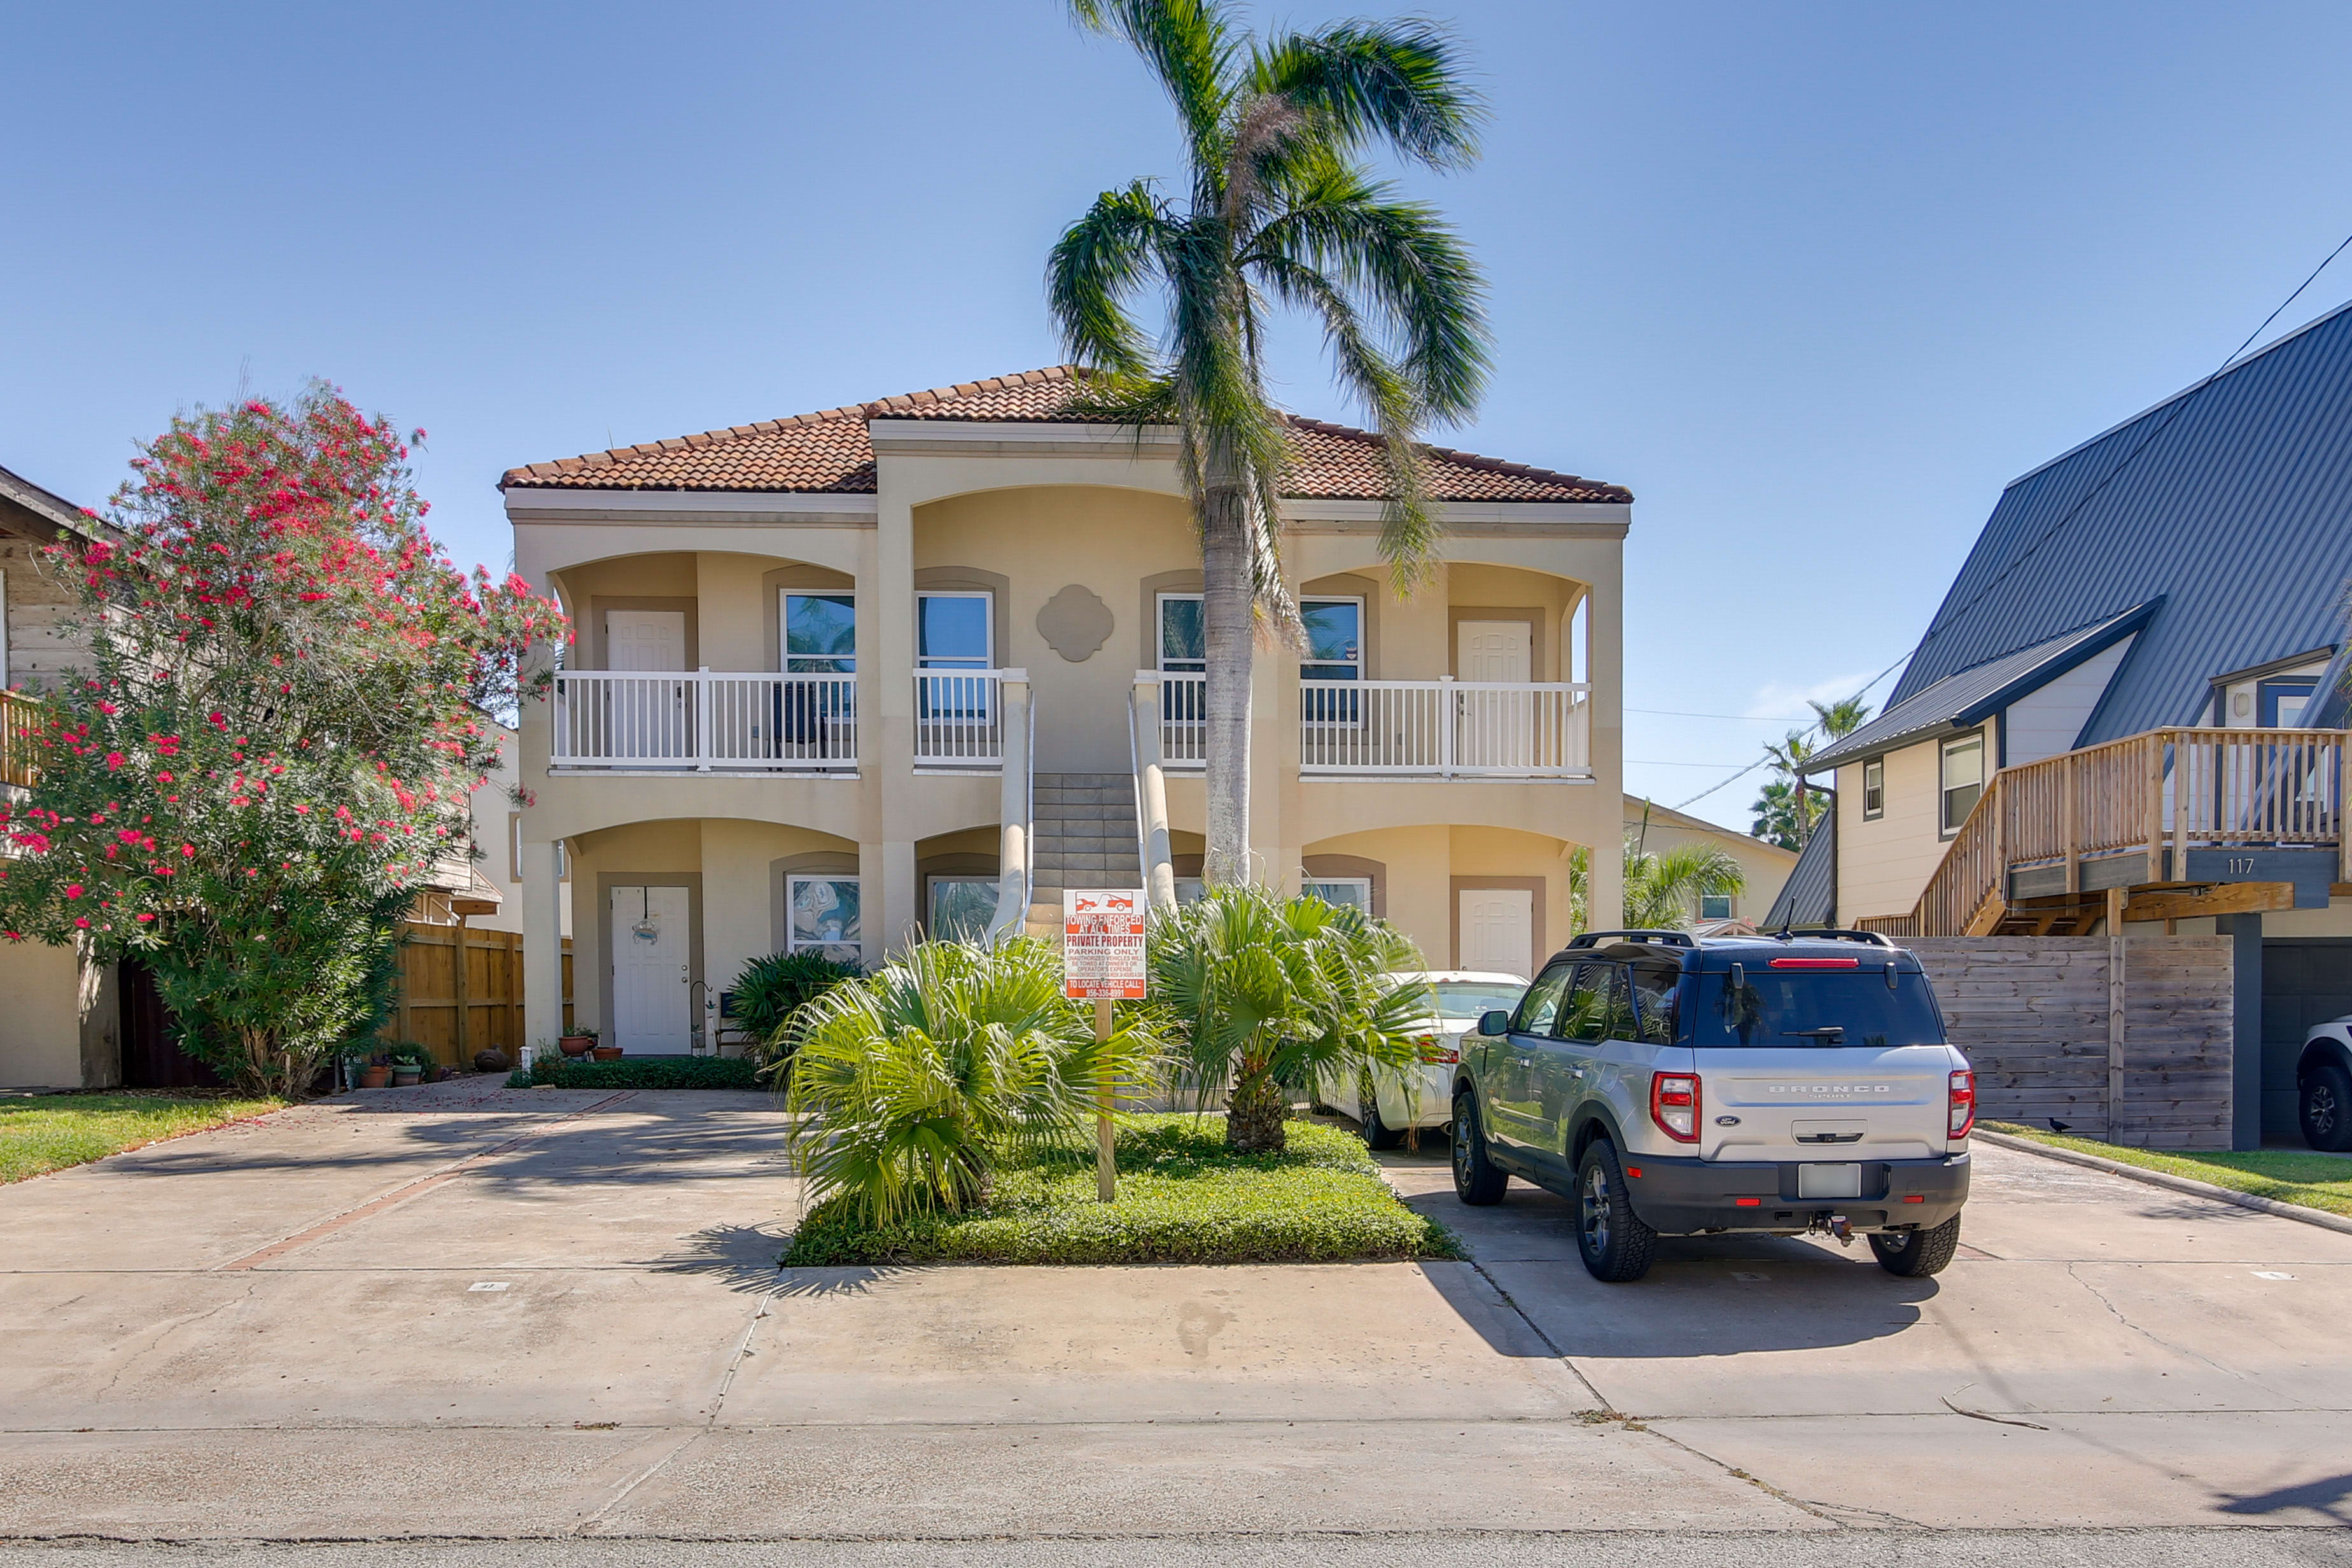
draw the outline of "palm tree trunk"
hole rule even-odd
[[[1283,1152],[1286,1148],[1286,1119],[1288,1111],[1287,1100],[1263,1062],[1244,1057],[1238,1067],[1227,1106],[1226,1141],[1228,1148],[1240,1152]]]
[[[1206,487],[1203,539],[1204,735],[1206,812],[1205,880],[1212,885],[1249,881],[1250,714],[1255,656],[1250,503],[1245,487],[1231,473],[1213,473]]]

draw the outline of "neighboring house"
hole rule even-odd
[[[123,1082],[115,968],[85,963],[70,947],[0,942],[0,1087],[101,1088]],[[13,692],[42,689],[76,668],[81,651],[61,624],[73,596],[42,572],[38,552],[65,535],[97,537],[110,531],[74,505],[6,469],[0,468],[0,788],[16,795],[30,778],[31,758],[16,733],[20,706]]]
[[[1739,893],[1697,899],[1690,913],[1695,922],[1756,921],[1772,906],[1799,858],[1797,853],[1756,837],[1630,795],[1624,796],[1624,834],[1653,853],[1696,845],[1724,850],[1738,863],[1746,879]]]
[[[576,880],[577,1018],[637,1051],[684,1051],[745,962],[771,952],[814,947],[873,965],[919,931],[1057,931],[1062,889],[1198,878],[1202,842],[1200,552],[1169,431],[1136,433],[1072,417],[1075,375],[1055,368],[513,469],[502,483],[520,574],[561,601],[575,625],[551,695],[522,709],[521,888],[530,1016],[552,1016],[558,847]],[[1397,600],[1377,552],[1385,472],[1376,438],[1350,428],[1294,418],[1297,464],[1282,481],[1285,562],[1307,613],[1307,654],[1266,653],[1257,680],[1252,835],[1263,877],[1370,906],[1417,939],[1433,963],[1528,973],[1567,933],[1571,849],[1607,846],[1595,908],[1615,917],[1620,822],[1622,554],[1632,496],[1618,487],[1448,450],[1427,454],[1427,486],[1450,528],[1443,564],[1419,595]]]
[[[2261,996],[2264,1054],[2241,1034],[2239,1108],[2252,1115],[2253,1065],[2268,1055],[2262,1100],[2273,1127],[2292,1126],[2294,1057],[2307,1022],[2352,1010],[2352,874],[2343,826],[2346,592],[2352,571],[2352,307],[2344,307],[2011,483],[1882,713],[1816,755],[1815,767],[1834,771],[1835,810],[1809,847],[1769,920],[1860,925],[1898,935],[2089,934],[2122,925],[2236,937],[2240,996]]]

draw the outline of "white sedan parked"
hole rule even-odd
[[[1390,978],[1424,983],[1432,991],[1433,1006],[1422,1038],[1424,1064],[1417,1072],[1381,1071],[1374,1075],[1376,1092],[1367,1100],[1364,1081],[1343,1083],[1328,1071],[1318,1083],[1322,1102],[1358,1120],[1371,1148],[1395,1147],[1409,1128],[1437,1128],[1450,1121],[1453,1083],[1461,1041],[1487,1010],[1514,1010],[1528,983],[1523,978],[1500,973],[1426,971],[1396,973]]]

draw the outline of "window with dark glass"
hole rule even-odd
[[[1514,1026],[1515,1032],[1548,1037],[1552,1033],[1562,997],[1574,973],[1572,965],[1559,964],[1545,970],[1528,989],[1519,1005]]]
[[[1885,808],[1884,760],[1874,760],[1864,763],[1863,769],[1863,816],[1867,820],[1874,820],[1883,816]]]
[[[1683,972],[1672,964],[1635,964],[1628,971],[1634,1008],[1633,1028],[1621,1037],[1648,1044],[1665,1045],[1674,1043],[1677,1027],[1675,1003]]]
[[[1616,1003],[1615,964],[1585,963],[1579,965],[1554,1031],[1558,1038],[1582,1043],[1597,1043],[1610,1037]]]
[[[1985,776],[1983,735],[1979,733],[1945,742],[1941,750],[1941,829],[1946,834],[1956,832],[1966,821],[1983,791]]]

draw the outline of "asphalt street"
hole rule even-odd
[[[2352,1363],[2341,1353],[2352,1237],[2008,1152],[1982,1150],[1963,1258],[1936,1280],[1900,1281],[1829,1242],[1672,1243],[1648,1281],[1601,1288],[1575,1264],[1565,1204],[1527,1188],[1490,1211],[1454,1203],[1438,1149],[1391,1162],[1392,1181],[1465,1235],[1475,1263],[1234,1268],[776,1270],[798,1204],[775,1108],[761,1096],[509,1090],[480,1079],[325,1102],[1,1189],[0,1556],[103,1563],[138,1541],[205,1560],[633,1564],[664,1541],[706,1541],[696,1559],[824,1563],[1348,1562],[1420,1542],[1513,1562],[1748,1563],[2189,1562],[2226,1539],[2230,1563],[2339,1563],[2352,1500]]]

